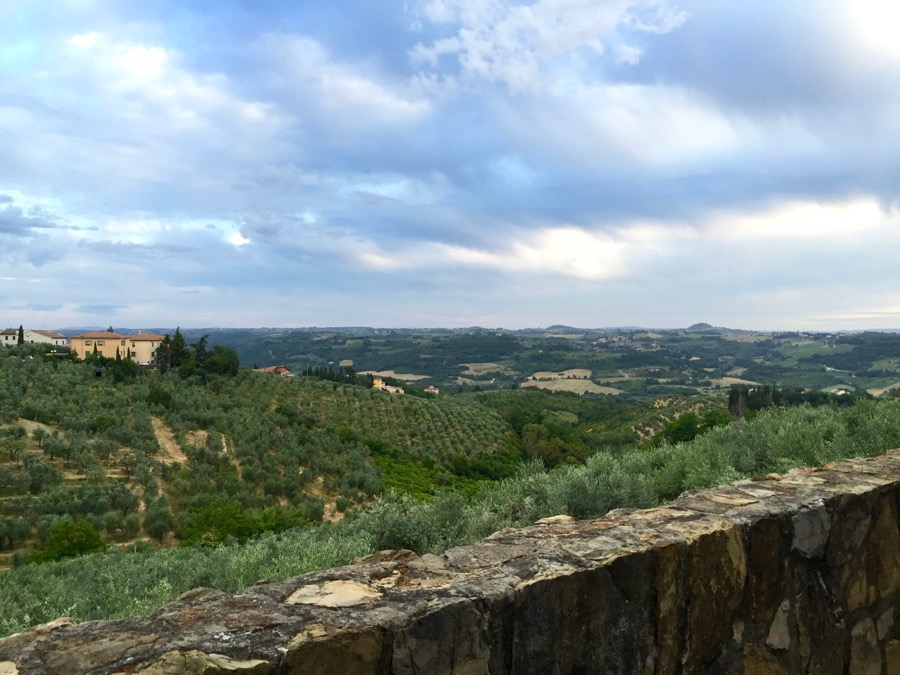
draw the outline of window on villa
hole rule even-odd
[[[91,340],[85,340],[84,344],[86,345],[84,346],[90,346],[92,344]]]
[[[104,345],[104,341],[100,340],[99,340],[95,343],[99,346],[103,346]]]
[[[121,340],[121,346],[125,346],[126,342],[125,340]]]

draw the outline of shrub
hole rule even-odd
[[[58,560],[104,550],[106,546],[95,528],[84,519],[75,520],[65,517],[56,521],[48,530],[47,537],[34,559],[37,562]]]

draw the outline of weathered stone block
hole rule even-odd
[[[766,645],[770,648],[776,650],[786,650],[791,648],[791,637],[789,619],[791,605],[789,600],[784,600],[780,605],[771,624],[766,641]]]
[[[749,644],[744,646],[742,653],[743,669],[743,675],[788,675],[787,672],[778,661],[774,655],[769,652],[764,648],[754,644]]]
[[[165,654],[157,661],[143,665],[132,672],[136,675],[249,675],[266,675],[270,670],[270,665],[268,661],[260,660],[250,660],[238,661],[224,656],[204,653],[197,650],[181,651],[170,651]]]
[[[824,554],[831,528],[831,521],[825,506],[820,503],[813,508],[803,510],[792,518],[793,530],[793,547],[807,557],[814,558],[819,557]]]
[[[888,498],[881,500],[881,507],[875,518],[869,538],[870,546],[870,563],[867,567],[869,586],[874,588],[877,599],[886,598],[900,590],[900,528],[900,521],[895,500]]]
[[[383,632],[377,628],[347,629],[329,625],[316,624],[298,634],[287,644],[281,667],[282,673],[302,673],[306,675],[335,675],[339,673],[347,675],[370,675],[374,673],[388,672],[383,646],[384,639]]]
[[[771,619],[783,594],[782,590],[784,559],[783,553],[784,537],[782,522],[775,518],[769,518],[754,524],[748,530],[748,584],[746,597],[751,618],[755,621],[764,622]]]
[[[900,640],[895,640],[888,643],[885,648],[886,671],[886,675],[900,675]]]
[[[675,544],[669,544],[658,549],[656,553],[656,581],[657,603],[656,642],[656,675],[672,675],[678,671],[680,658],[683,648],[683,640],[680,630],[685,615],[684,586],[681,580],[682,546]]]
[[[710,531],[688,542],[688,603],[685,648],[682,660],[686,672],[697,672],[713,661],[721,651],[731,632],[735,611],[741,602],[746,578],[746,554],[740,528],[729,522],[718,521],[710,524]]]
[[[487,675],[490,671],[491,647],[487,639],[487,621],[479,606],[463,598],[416,619],[410,626],[398,631],[393,643],[392,675],[416,675],[420,673],[446,673],[450,675]]]
[[[852,628],[851,639],[850,672],[854,675],[882,675],[882,660],[877,638],[875,625],[871,618],[867,618]]]

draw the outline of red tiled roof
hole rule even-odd
[[[13,328],[8,328],[10,329],[5,329],[2,331],[0,331],[0,335],[16,335],[18,334],[18,330]]]
[[[277,366],[270,366],[261,368],[253,369],[257,372],[264,372],[278,374],[290,373],[291,371],[287,368],[278,364]]]
[[[129,336],[123,335],[115,332],[105,331],[92,331],[73,336],[71,340],[80,339],[128,339]]]
[[[133,341],[162,341],[165,337],[160,335],[149,333],[141,333],[129,336],[125,336],[129,339]]]
[[[65,339],[65,336],[59,333],[53,331],[45,330],[36,330],[32,331],[45,336],[46,337],[56,339]]]

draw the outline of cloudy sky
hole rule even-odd
[[[701,321],[739,328],[782,329],[900,328],[900,11],[882,0],[224,0],[0,0],[0,326],[333,326],[337,325],[534,327],[551,325],[680,327]]]

